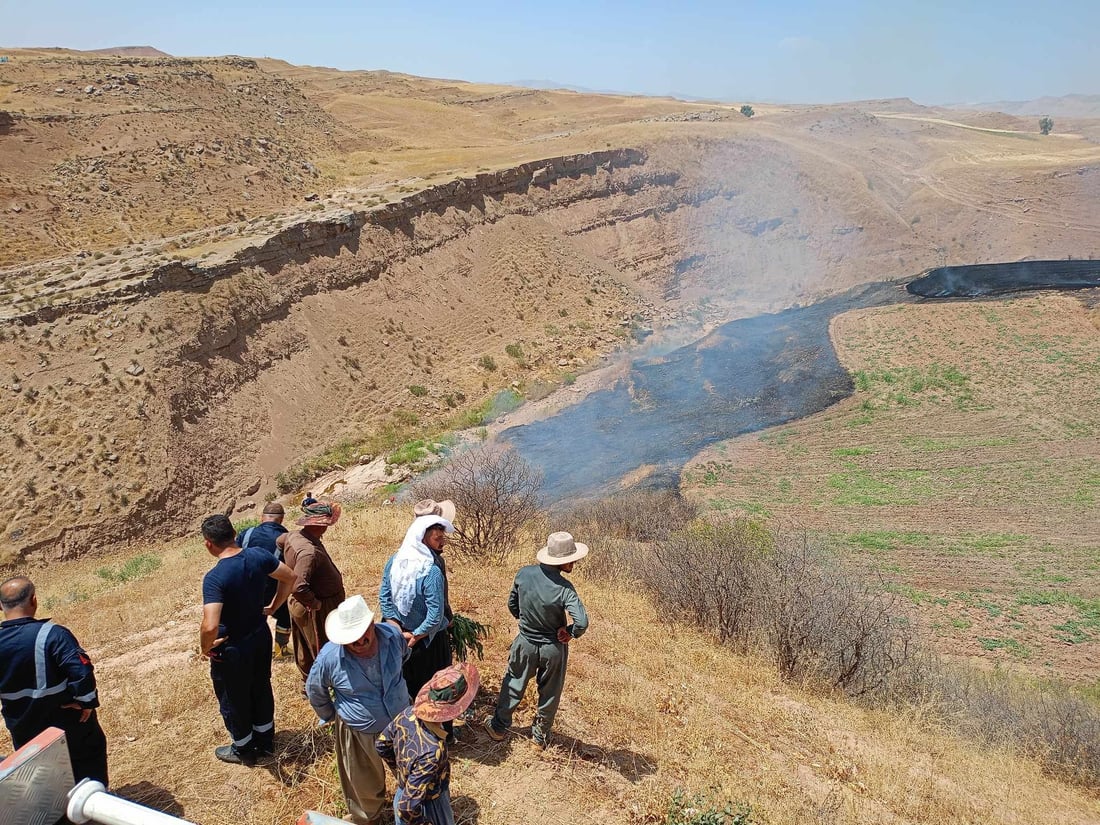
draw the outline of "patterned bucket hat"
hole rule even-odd
[[[472,663],[464,662],[439,670],[419,692],[414,702],[414,713],[419,719],[430,722],[443,722],[457,719],[470,705],[476,696],[480,683],[480,677],[476,667]]]

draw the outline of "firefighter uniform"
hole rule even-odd
[[[51,725],[65,731],[75,781],[92,778],[108,784],[106,739],[94,710],[99,703],[92,663],[74,636],[68,629],[49,620],[26,617],[0,622],[0,702],[5,722],[17,750]],[[80,721],[83,709],[93,709],[85,722]],[[67,709],[64,705],[79,705]]]

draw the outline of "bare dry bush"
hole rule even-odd
[[[581,506],[568,515],[594,546],[592,573],[633,578],[646,586],[665,610],[709,631],[722,643],[739,649],[764,648],[773,658],[785,678],[821,680],[854,696],[883,691],[914,655],[913,632],[881,584],[844,568],[803,536],[775,535],[751,521],[702,519],[693,506],[671,493],[636,493]]]
[[[495,447],[475,447],[452,455],[440,470],[411,486],[411,493],[416,498],[451,499],[455,504],[459,515],[451,553],[501,563],[514,544],[519,531],[539,514],[539,493],[542,481],[541,473],[526,462],[514,450]]]
[[[986,673],[935,662],[933,667],[921,669],[908,684],[907,700],[932,706],[955,727],[978,740],[998,745],[1012,746],[1043,764],[1047,771],[1068,780],[1093,787],[1100,787],[1100,710],[1061,684],[1030,680],[1000,672]]]
[[[660,537],[684,528],[698,516],[697,508],[674,491],[648,492],[633,492],[614,497],[583,502],[556,516],[557,524],[591,547],[592,553],[584,562],[586,575],[605,581],[642,579],[638,572],[644,567],[653,542]]]
[[[783,537],[773,553],[761,555],[758,585],[761,591],[762,621],[779,670],[787,678],[821,678],[852,696],[883,693],[911,662],[917,651],[916,636],[891,593],[887,592],[879,580],[855,573],[811,545],[806,536]]]
[[[685,617],[715,635],[720,642],[744,649],[754,641],[763,616],[764,601],[760,598],[766,591],[762,586],[761,556],[772,549],[770,536],[750,522],[736,521],[714,523],[699,520],[657,539],[652,549],[652,563],[648,565],[650,582],[661,604],[675,615]]]

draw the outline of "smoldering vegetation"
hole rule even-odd
[[[626,378],[551,417],[504,431],[501,438],[544,473],[544,491],[551,502],[574,496],[598,496],[640,466],[654,467],[651,486],[675,487],[682,464],[709,445],[728,438],[811,415],[852,394],[852,379],[837,359],[829,337],[829,324],[834,315],[854,309],[912,300],[896,283],[863,285],[805,307],[797,307],[728,322],[703,339],[663,355],[634,361]],[[561,460],[566,449],[570,460]]]
[[[555,523],[593,546],[584,568],[591,577],[631,584],[647,591],[671,620],[687,621],[707,631],[724,646],[769,657],[783,676],[826,691],[838,691],[874,707],[915,708],[966,735],[992,745],[1009,746],[1039,761],[1049,773],[1089,786],[1100,786],[1100,710],[1062,684],[976,670],[948,662],[933,654],[902,606],[877,577],[846,564],[803,533],[769,530],[749,521],[704,515],[674,492],[639,492],[582,504],[555,517]]]
[[[1091,260],[1071,260],[1042,260],[938,267],[930,270],[923,276],[911,282],[905,287],[910,294],[932,298],[959,298],[1003,295],[1016,292],[1040,289],[1073,290],[1100,287],[1100,262]]]

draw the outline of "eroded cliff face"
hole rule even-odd
[[[188,529],[200,514],[263,498],[284,466],[348,434],[361,433],[403,411],[424,420],[451,413],[457,397],[472,405],[497,388],[619,347],[624,314],[652,311],[618,274],[546,219],[551,213],[570,225],[569,213],[589,202],[669,186],[676,176],[654,177],[637,150],[618,150],[544,160],[431,188],[377,209],[313,216],[220,260],[154,266],[111,283],[56,285],[52,305],[21,313],[6,326],[3,345],[12,377],[2,401],[7,459],[0,482],[14,507],[3,535],[7,555],[73,555],[124,539],[153,524],[174,532]],[[490,373],[476,365],[482,355],[492,355],[500,367]],[[503,352],[514,342],[523,348],[523,365]]]
[[[868,179],[842,163],[803,164],[799,148],[777,140],[722,136],[657,139],[645,147],[552,158],[456,180],[371,209],[320,209],[255,242],[211,249],[197,260],[140,266],[81,283],[55,276],[48,307],[12,304],[0,347],[10,373],[0,393],[0,491],[10,504],[0,551],[10,559],[22,555],[54,557],[93,552],[153,528],[168,534],[187,532],[204,513],[244,507],[273,491],[275,474],[347,436],[371,431],[395,419],[440,420],[506,386],[561,375],[625,345],[630,325],[699,330],[704,323],[790,305],[855,283],[914,273],[939,262],[937,246],[902,217],[917,184],[898,179],[868,199]],[[519,345],[523,360],[507,355],[509,345]],[[961,206],[954,219],[978,220]],[[1012,226],[1006,219],[1002,233],[1007,244]],[[486,354],[498,368],[482,366]]]

